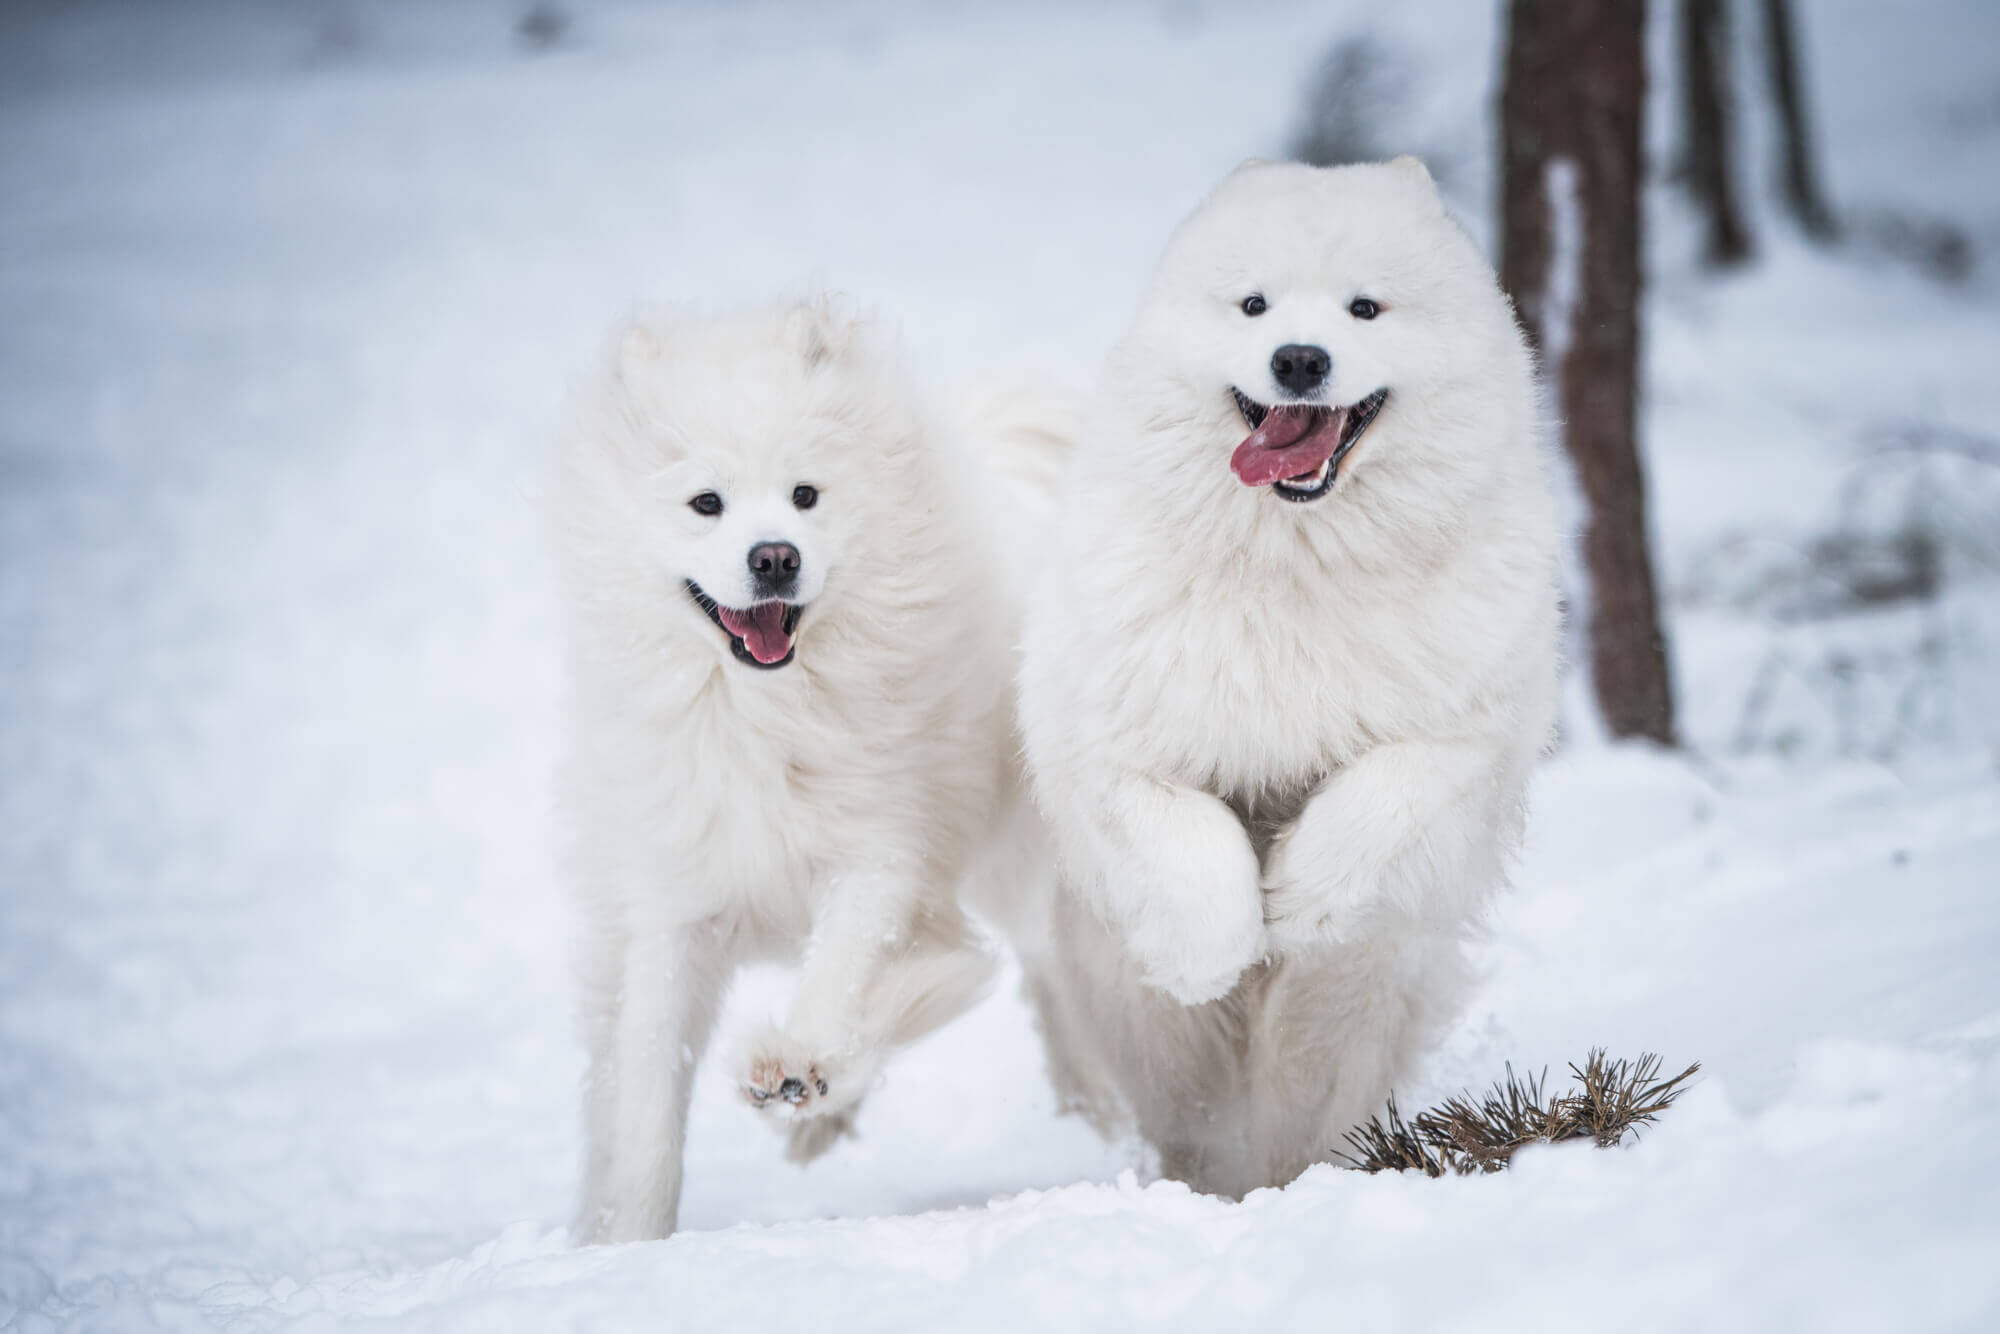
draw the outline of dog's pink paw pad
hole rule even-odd
[[[744,1087],[745,1096],[753,1106],[761,1108],[776,1102],[802,1109],[813,1097],[825,1097],[829,1091],[829,1085],[816,1066],[809,1066],[802,1076],[788,1074],[780,1063],[772,1059],[756,1062]]]

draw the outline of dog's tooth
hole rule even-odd
[[[1331,459],[1327,459],[1310,474],[1303,474],[1296,478],[1280,479],[1277,485],[1287,490],[1302,491],[1315,489],[1324,483],[1331,467]]]

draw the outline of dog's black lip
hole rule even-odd
[[[685,579],[684,586],[689,595],[729,640],[732,652],[738,660],[761,670],[774,670],[790,664],[796,655],[796,643],[790,648],[785,656],[774,662],[761,662],[750,653],[743,639],[730,631],[720,618],[718,602],[691,579]],[[804,608],[798,604],[787,604],[783,627],[788,635],[794,634]]]
[[[1332,455],[1326,477],[1319,485],[1308,491],[1290,490],[1275,482],[1269,488],[1282,499],[1294,503],[1309,503],[1326,496],[1337,482],[1341,463],[1379,414],[1391,392],[1383,386],[1351,406],[1351,414],[1340,443]],[[1229,387],[1241,415],[1253,431],[1260,427],[1271,407],[1251,399],[1234,386]],[[1308,403],[1297,406],[1330,406]]]
[[[1268,407],[1251,399],[1232,385],[1230,391],[1241,415],[1253,431],[1259,428],[1268,414]]]

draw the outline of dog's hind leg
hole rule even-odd
[[[1385,936],[1286,958],[1276,966],[1265,1002],[1250,1036],[1249,1098],[1255,1185],[1283,1186],[1309,1166],[1345,1150],[1345,1134],[1382,1108],[1393,1088],[1410,1077],[1439,1027],[1456,1009],[1468,968],[1456,938],[1448,933],[1425,934],[1411,931],[1399,938]]]
[[[584,1241],[623,1241],[663,1237],[674,1231],[680,1194],[686,1115],[696,1067],[705,1048],[733,962],[726,933],[711,921],[635,930],[625,946],[614,1042],[616,1077],[610,1112],[612,1146],[603,1176],[586,1195],[578,1232]]]
[[[884,1048],[909,1044],[956,1018],[979,1000],[994,973],[994,959],[973,942],[965,920],[955,906],[927,908],[909,929],[907,944],[880,960],[862,1012],[856,1016],[856,1027],[876,1035]]]
[[[1119,936],[1073,892],[1065,891],[1057,900],[1047,995],[1061,1021],[1063,1056],[1075,1064],[1063,1074],[1086,1094],[1088,1108],[1101,1129],[1119,1130],[1129,1121],[1159,1153],[1162,1173],[1204,1192],[1239,1198],[1251,1185],[1243,1099],[1245,1029],[1268,970],[1255,964],[1222,1000],[1187,1007],[1142,979],[1142,966],[1129,957]]]
[[[820,1116],[810,1117],[792,1122],[788,1130],[785,1156],[789,1161],[803,1166],[815,1160],[829,1149],[841,1138],[853,1133],[853,1108],[846,1111]]]
[[[1079,1007],[1058,964],[1049,960],[1024,958],[1025,990],[1043,1043],[1047,1070],[1061,1112],[1078,1114],[1107,1138],[1120,1132],[1129,1118],[1126,1105],[1106,1067],[1091,1025],[1078,1014]]]

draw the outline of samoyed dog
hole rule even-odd
[[[1447,213],[1424,166],[1407,160],[1329,169],[1252,162],[1231,175],[1172,236],[1131,328],[1109,357],[1090,426],[1063,484],[1050,564],[1027,616],[1019,709],[1033,788],[1054,833],[1063,872],[1041,928],[1023,939],[1058,1085],[1101,1119],[1133,1117],[1169,1175],[1225,1196],[1284,1182],[1333,1151],[1405,1075],[1463,991],[1462,941],[1497,885],[1523,824],[1524,782],[1551,737],[1558,687],[1557,526],[1540,456],[1539,404],[1530,354],[1491,269]]]
[[[568,723],[560,785],[567,876],[583,920],[577,967],[587,1056],[585,1181],[574,1235],[580,1242],[662,1237],[675,1227],[689,1090],[732,970],[745,959],[804,957],[788,1019],[744,1041],[732,1070],[747,1102],[786,1128],[794,1158],[810,1159],[838,1137],[890,1052],[964,1010],[989,976],[954,896],[962,883],[1005,866],[994,842],[1010,811],[1027,809],[1012,730],[1013,606],[982,549],[991,528],[964,500],[965,485],[874,330],[825,300],[727,318],[654,317],[625,331],[577,402],[555,460],[547,506],[567,619]],[[1011,439],[1004,414],[989,414],[982,450],[1004,453]],[[1030,473],[1037,447],[1032,430],[1017,437]]]

